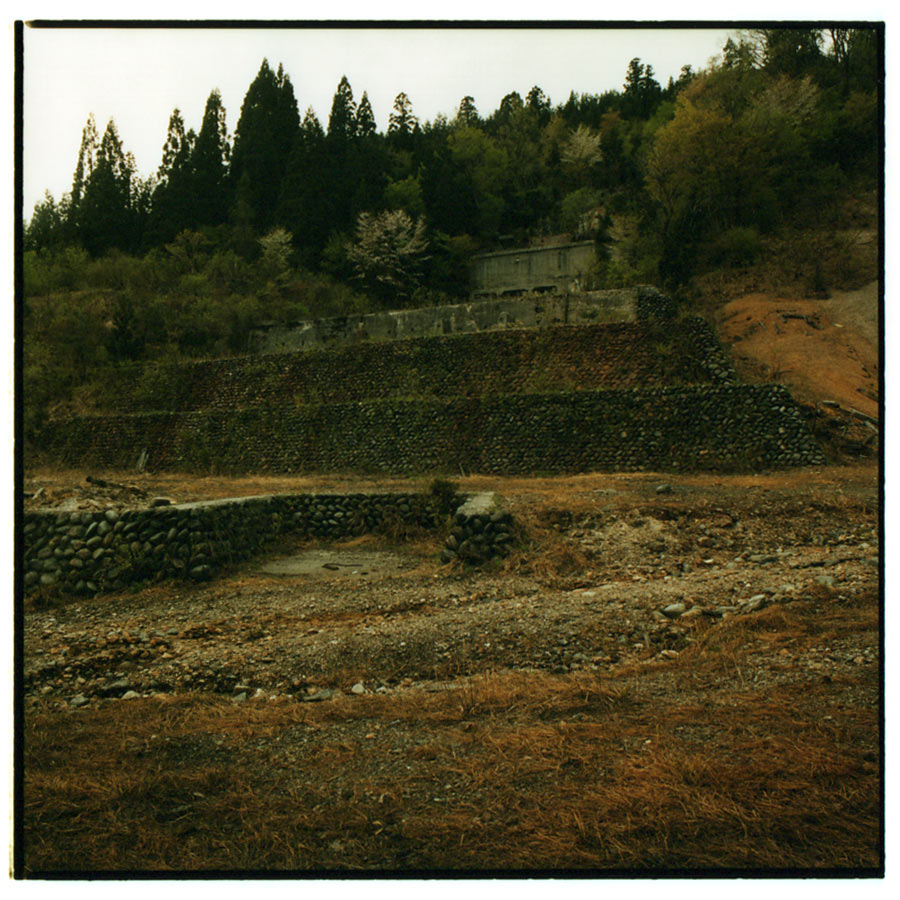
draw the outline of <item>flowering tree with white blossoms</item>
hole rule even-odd
[[[359,215],[356,226],[356,239],[347,249],[348,256],[359,277],[383,300],[408,299],[420,281],[428,243],[424,218],[420,217],[415,221],[403,210],[388,211],[377,214],[364,212]]]

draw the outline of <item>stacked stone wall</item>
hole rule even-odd
[[[147,510],[54,512],[28,511],[23,519],[24,555],[23,575],[25,591],[43,588],[65,593],[88,594],[121,589],[136,583],[175,579],[206,580],[224,566],[253,556],[277,537],[288,534],[334,540],[367,533],[415,527],[433,529],[446,517],[434,495],[409,493],[376,494],[307,494],[252,497],[161,507]]]
[[[169,366],[123,369],[111,380],[104,406],[111,411],[228,410],[254,406],[300,406],[410,397],[482,396],[564,390],[589,390],[734,382],[734,372],[706,322],[696,317],[665,324],[620,324],[478,333],[466,336],[423,338],[386,344],[363,344],[353,348],[216,360]]]
[[[252,407],[237,410],[82,418],[48,424],[43,436],[42,455],[72,465],[116,468],[133,466],[138,453],[146,449],[151,470],[262,472],[467,473],[521,474],[602,471],[746,471],[823,463],[823,455],[784,386],[718,385],[690,387],[509,395],[495,397],[401,400],[324,405],[304,408]]]

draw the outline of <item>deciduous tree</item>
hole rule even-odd
[[[413,220],[403,209],[375,214],[365,212],[360,214],[357,221],[355,240],[347,249],[348,256],[359,276],[375,294],[384,301],[407,300],[421,280],[422,269],[428,244],[424,219]]]

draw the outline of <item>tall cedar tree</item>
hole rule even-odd
[[[82,138],[76,168],[73,179],[71,198],[72,209],[76,210],[81,201],[86,183],[93,171],[96,164],[96,159],[99,146],[99,141],[94,114],[90,113],[82,133]]]
[[[457,111],[454,123],[462,127],[478,127],[480,123],[480,118],[475,104],[474,99],[471,95],[466,95],[461,101]]]
[[[157,181],[152,198],[152,204],[146,236],[148,246],[155,246],[170,241],[177,233],[191,224],[192,210],[188,195],[189,173],[189,163],[195,136],[193,131],[186,131],[180,111],[176,108],[170,117],[161,163],[157,173]]]
[[[353,219],[353,200],[356,190],[355,164],[358,122],[357,111],[351,86],[346,76],[342,76],[333,98],[326,138],[327,158],[320,174],[332,201],[332,214],[331,229],[336,232],[349,228]]]
[[[355,184],[355,188],[351,202],[351,213],[354,217],[359,211],[372,209],[381,205],[384,188],[388,180],[386,175],[389,165],[386,153],[384,140],[377,132],[377,127],[373,111],[365,90],[360,99],[356,114],[356,137],[351,155],[355,161],[352,166],[352,174]]]
[[[329,119],[327,137],[335,148],[345,145],[354,139],[357,133],[357,120],[356,105],[353,98],[352,88],[346,76],[342,76],[333,98]]]
[[[25,250],[39,250],[43,248],[58,248],[64,244],[64,210],[60,208],[62,204],[58,205],[48,189],[44,194],[44,198],[35,205],[30,222],[25,226],[23,238]]]
[[[240,198],[235,195],[235,204],[240,199],[242,207],[249,211],[252,226],[258,234],[268,230],[275,221],[277,202],[289,155],[299,128],[299,112],[291,83],[281,66],[274,73],[264,58],[258,74],[250,86],[243,102],[235,135],[231,161],[230,178],[232,189],[241,194]]]
[[[79,242],[92,256],[98,256],[112,248],[128,251],[135,249],[139,237],[135,212],[132,203],[132,192],[135,169],[134,159],[124,151],[114,122],[111,118],[96,153],[96,163],[89,177],[85,180],[83,192],[75,212],[76,234]]]
[[[647,119],[652,115],[662,98],[662,89],[658,82],[654,79],[652,66],[642,64],[639,58],[634,58],[629,62],[621,103],[622,113],[625,118],[642,119]]]
[[[293,234],[301,258],[308,265],[316,267],[329,234],[334,215],[333,200],[323,175],[328,170],[329,158],[324,131],[311,106],[306,112],[291,150],[278,204],[278,222]]]
[[[418,119],[413,113],[411,100],[406,93],[400,92],[395,99],[392,111],[389,118],[388,137],[393,144],[405,150],[412,149],[414,135],[419,129]]]
[[[217,226],[226,221],[229,205],[228,188],[228,168],[230,156],[230,147],[227,134],[226,114],[219,91],[215,89],[208,97],[200,130],[190,156],[190,181],[189,194],[194,213],[194,226]],[[289,114],[285,119],[286,127],[291,127]]]
[[[376,134],[377,128],[372,108],[366,92],[364,90],[357,110],[356,121],[356,135],[362,139],[371,137]]]

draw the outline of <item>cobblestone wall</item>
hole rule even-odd
[[[88,595],[109,590],[119,590],[133,584],[178,578],[197,581],[210,578],[225,565],[251,557],[275,538],[285,533],[335,539],[402,527],[436,528],[446,515],[436,498],[431,494],[389,493],[381,494],[323,494],[273,495],[167,506],[147,510],[52,512],[30,511],[23,518],[25,592],[43,588],[61,592]]]
[[[133,466],[140,451],[147,450],[149,468],[159,470],[259,472],[482,473],[513,474],[601,471],[746,471],[825,462],[788,390],[779,385],[716,385],[691,387],[512,395],[497,397],[401,400],[324,405],[297,409],[285,407],[251,407],[225,412],[211,411],[79,418],[47,425],[41,441],[41,456],[72,465],[116,468]]]
[[[587,390],[734,382],[734,372],[704,319],[688,318],[666,324],[621,324],[483,333],[445,338],[424,338],[388,344],[366,344],[353,348],[215,360],[172,366],[123,369],[111,379],[104,407],[123,412],[216,409],[225,410],[257,405],[296,406],[393,398],[497,395],[558,390]]]

